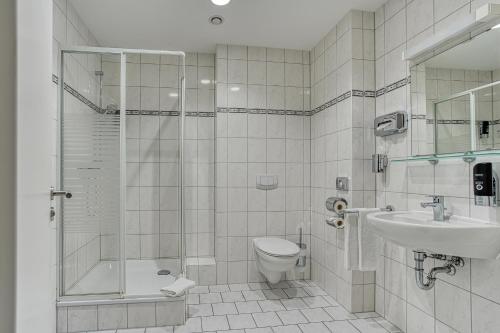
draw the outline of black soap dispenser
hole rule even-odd
[[[498,179],[496,173],[494,172],[492,163],[479,163],[474,166],[473,171],[473,179],[474,193],[475,205],[480,206],[497,206]]]

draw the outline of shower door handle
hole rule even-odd
[[[72,198],[72,193],[67,191],[60,191],[62,190],[56,191],[52,186],[50,189],[50,200],[53,201],[56,196],[63,196],[68,199]]]

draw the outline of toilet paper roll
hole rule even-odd
[[[347,208],[347,204],[344,202],[346,201],[338,200],[334,202],[334,210],[336,213],[340,213]]]
[[[342,229],[345,227],[345,223],[344,219],[340,218],[330,218],[326,220],[327,224],[334,227],[338,229]]]
[[[347,203],[345,199],[338,197],[331,197],[326,200],[326,201],[325,205],[328,210],[334,212],[338,214],[343,210],[347,208]]]

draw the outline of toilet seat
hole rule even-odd
[[[254,248],[258,251],[270,256],[277,257],[293,257],[299,254],[300,250],[296,244],[284,239],[269,237],[271,238],[258,238],[254,239]]]

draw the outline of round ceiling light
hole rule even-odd
[[[223,17],[218,15],[214,15],[216,16],[212,16],[209,18],[209,22],[214,25],[221,25],[224,21]]]
[[[227,5],[231,0],[211,0],[211,1],[214,5],[221,6]]]

